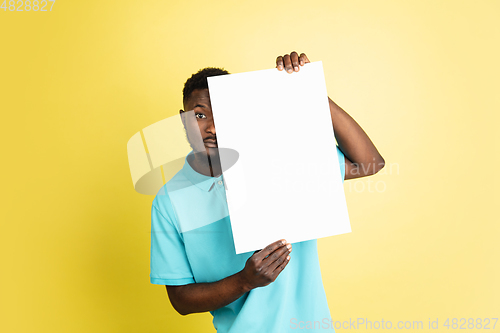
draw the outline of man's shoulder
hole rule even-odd
[[[152,203],[153,207],[161,211],[170,210],[171,208],[171,200],[169,194],[173,191],[175,191],[188,186],[189,180],[186,178],[181,169],[181,170],[176,173],[172,178],[161,187],[157,193]]]

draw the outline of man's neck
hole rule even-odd
[[[203,152],[204,153],[194,153],[192,158],[188,158],[188,162],[193,169],[197,172],[206,176],[213,177],[219,177],[222,173],[219,155],[215,154],[211,156]]]

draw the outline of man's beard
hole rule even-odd
[[[194,162],[196,166],[203,168],[197,171],[205,174],[209,173],[212,177],[215,173],[221,173],[221,164],[220,159],[219,152],[218,148],[207,148],[203,141],[194,143],[188,138],[190,137],[185,130],[186,139],[193,151],[188,160],[189,162]]]

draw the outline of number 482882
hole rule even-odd
[[[7,0],[4,0],[0,8],[0,9],[12,11],[52,11],[53,6],[56,0],[26,0],[24,1],[20,0],[14,1],[16,0],[9,0],[7,5]],[[47,10],[48,2],[52,3]]]

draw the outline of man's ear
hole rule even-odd
[[[185,128],[186,125],[185,123],[185,119],[184,115],[185,111],[181,109],[179,112],[181,120]]]

